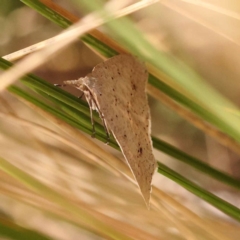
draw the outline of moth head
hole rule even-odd
[[[86,88],[85,82],[85,78],[80,78],[76,80],[68,80],[64,81],[64,84],[69,85],[81,90],[82,91],[86,90],[87,86]]]

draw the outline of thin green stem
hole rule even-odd
[[[229,203],[209,192],[200,187],[184,177],[169,168],[161,163],[158,162],[158,172],[167,177],[171,179],[186,189],[207,202],[221,211],[235,219],[239,221],[240,221],[240,209]]]

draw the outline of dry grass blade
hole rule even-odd
[[[89,231],[95,231],[85,224],[84,221],[79,221],[79,219],[72,216],[67,213],[62,209],[61,209],[52,202],[33,192],[28,189],[18,185],[18,181],[16,181],[9,176],[5,175],[4,174],[5,178],[3,180],[3,175],[0,175],[1,182],[0,187],[0,192],[5,195],[10,197],[23,203],[27,203],[29,205],[33,207],[37,210],[41,209],[43,211],[48,214],[50,214],[61,219],[61,218],[66,221],[67,220],[71,223]],[[104,222],[111,226],[115,229],[117,229],[133,239],[146,240],[144,239],[158,240],[160,239],[140,229],[133,226],[129,226],[129,225],[121,221],[108,216],[97,211],[92,208],[91,205],[88,205],[77,198],[71,197],[73,196],[68,196],[68,199],[73,203],[84,208],[86,210],[93,216],[97,219],[99,219]],[[66,196],[66,193],[61,192],[62,195]]]
[[[42,49],[46,47],[50,44],[53,44],[56,40],[57,42],[57,37],[53,37],[53,38],[48,39],[15,52],[7,55],[3,57],[5,59],[9,61],[15,61],[27,55]],[[145,1],[138,2],[134,4],[133,4],[128,7],[125,7],[117,17],[119,17],[127,15],[158,2],[160,0],[147,0]],[[50,1],[42,1],[47,6],[59,13],[63,16],[70,20],[74,23],[78,21],[79,21],[79,19],[62,8],[56,4]],[[92,31],[89,31],[91,35],[96,37],[100,40],[106,43],[110,46],[114,45],[114,49],[119,51],[120,52],[124,52],[124,50],[117,45],[114,41],[108,38],[103,34],[97,30],[93,29],[93,30],[89,29]]]
[[[116,170],[120,175],[124,177],[136,186],[136,183],[127,165],[123,162],[107,151],[104,150],[95,144],[92,140],[85,136],[79,131],[65,123],[42,110],[28,102],[26,102],[20,99],[22,101],[27,105],[32,108],[58,127],[59,127],[70,136],[73,143],[67,144],[70,146],[79,146],[80,145],[86,149],[93,156],[97,156],[98,160],[94,162],[108,170],[114,174]],[[163,216],[181,232],[183,236],[187,237],[187,239],[194,239],[194,234],[187,228],[181,222],[172,212],[173,210],[181,214],[187,221],[191,222],[205,232],[207,228],[207,234],[213,236],[217,239],[226,240],[225,236],[221,233],[216,231],[210,227],[203,220],[169,196],[157,188],[153,186],[151,203],[154,208]],[[45,129],[41,127],[40,131],[46,131]],[[95,160],[92,157],[88,160]],[[61,136],[58,140],[62,141]],[[49,130],[45,133],[49,134]],[[64,137],[64,144],[66,141]],[[27,123],[24,120],[23,123]],[[171,211],[168,210],[170,207]],[[161,202],[164,204],[162,206]]]
[[[212,26],[211,26],[209,22],[206,22],[201,19],[202,20],[197,19],[197,17],[183,9],[171,2],[167,1],[161,1],[160,3],[164,6],[165,6],[174,11],[180,14],[194,22],[217,34],[227,40],[239,46],[240,45],[239,41],[237,41],[230,37],[224,33],[218,30],[217,30]],[[234,17],[234,18],[239,20],[240,17],[239,14],[234,14],[233,12],[229,11],[219,11],[224,9],[221,8],[217,8],[215,12],[219,12],[227,16]],[[210,4],[209,7],[210,10],[214,10],[214,9],[210,7],[211,6],[213,6]],[[197,1],[196,5],[201,4],[199,3],[201,2]],[[191,1],[192,4],[196,4],[194,2],[196,1]],[[183,1],[186,2],[191,2],[189,1]]]
[[[196,0],[192,1],[194,0],[180,0],[187,3],[188,3],[205,8],[206,9],[210,9],[208,10],[214,11],[218,13],[235,19],[240,20],[240,14],[237,13],[230,10],[228,10],[224,8],[214,5],[213,4],[202,1]]]
[[[16,80],[24,75],[29,72],[35,69],[44,63],[54,54],[68,45],[77,40],[78,37],[91,30],[102,25],[102,24],[113,19],[121,17],[133,11],[137,11],[136,10],[135,6],[132,10],[132,6],[125,9],[119,10],[108,14],[107,16],[101,16],[101,13],[92,13],[86,16],[78,22],[74,24],[69,28],[54,38],[47,41],[47,47],[32,54],[27,57],[23,60],[16,64],[14,67],[0,75],[0,91],[2,91]],[[151,4],[155,3],[156,1],[147,2]],[[46,43],[42,43],[40,44],[46,46]],[[142,6],[145,7],[145,5]]]
[[[181,204],[173,198],[166,194],[166,193],[155,187],[153,187],[153,193],[152,191],[153,198],[152,200],[155,205],[158,209],[163,207],[159,206],[159,201],[161,201],[172,209],[173,209],[178,213],[182,215],[186,222],[190,222],[194,223],[194,225],[198,227],[209,234],[209,235],[215,239],[228,240],[228,237],[224,234],[218,231],[217,230],[218,227],[214,224],[210,225],[205,221],[207,220],[203,219],[193,212]],[[191,236],[191,233],[188,235]]]
[[[90,139],[82,133],[59,119],[28,102],[22,99],[18,99],[23,102],[28,106],[33,109],[51,122],[55,124],[62,131],[63,131],[68,134],[68,136],[75,140],[73,141],[75,142],[71,143],[67,142],[70,146],[75,148],[75,146],[79,152],[79,144],[83,147],[89,152],[93,154],[92,156],[96,156],[104,161],[108,166],[110,163],[114,170],[115,168],[114,173],[117,169],[119,173],[123,173],[128,179],[132,179],[132,175],[131,172],[125,164],[116,157],[111,154],[100,147]],[[66,143],[66,139],[59,137],[60,142],[61,141],[65,141]],[[41,127],[41,131],[46,131],[43,127]],[[48,134],[51,134],[51,131],[47,130]],[[57,137],[54,132],[53,137]],[[135,183],[134,179],[131,183]]]
[[[36,124],[34,124],[28,121],[7,115],[1,113],[1,117],[3,117],[14,122],[25,126],[29,126],[34,129],[44,133],[61,141],[65,144],[67,144],[72,147],[76,144],[80,144],[86,146],[91,153],[97,154],[99,158],[103,157],[104,161],[108,161],[112,168],[123,169],[120,173],[124,176],[129,175],[128,179],[133,183],[135,183],[131,174],[127,166],[122,162],[117,159],[114,161],[115,157],[109,153],[103,150],[90,140],[74,129],[48,114],[40,110],[36,109],[36,106],[31,106],[37,111],[45,116],[48,120],[52,121],[59,127],[68,133],[73,139],[68,141],[64,138],[60,137],[50,130]],[[87,208],[90,213],[98,218],[102,219],[105,222],[111,222],[111,226],[113,224],[115,229],[121,229],[124,225],[124,232],[129,235],[136,235],[135,238],[142,239],[146,239],[146,237],[150,237],[146,233],[137,231],[132,227],[130,229],[123,223],[118,222],[91,209],[84,205],[85,210]],[[178,222],[178,220],[174,221],[177,227],[182,224]],[[184,230],[183,235],[189,235]],[[164,217],[169,218],[170,213]],[[68,142],[73,140],[74,144]],[[155,239],[152,235],[150,239]],[[80,150],[78,145],[78,151]],[[79,200],[75,200],[79,203]],[[99,164],[99,161],[96,163]],[[111,168],[107,168],[108,170]],[[172,220],[169,221],[172,222]],[[66,195],[68,194],[63,194]]]
[[[96,162],[99,164],[103,165],[103,167],[117,176],[120,174],[106,162],[102,161],[99,161],[99,158],[98,158],[90,152],[79,146],[83,141],[84,143],[83,139],[86,138],[83,134],[82,137],[78,144],[72,139],[65,136],[65,137],[62,136],[50,129],[33,122],[14,116],[5,114],[0,112],[0,118],[2,118],[5,120],[9,120],[9,122],[11,122],[15,124],[20,125],[31,131],[41,132],[63,143],[63,144],[72,148],[79,152],[79,157],[86,160],[87,159]],[[89,148],[89,144],[85,144],[88,146]]]

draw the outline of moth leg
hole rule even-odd
[[[107,140],[106,144],[109,144],[110,137],[110,133],[105,119],[97,104],[97,103],[90,91],[84,91],[85,97],[89,105],[90,109],[91,122],[93,127],[93,132],[92,137],[96,136],[95,135],[95,128],[93,116],[92,112],[93,110],[97,110],[101,119],[103,123],[104,128],[106,133]]]
[[[96,108],[98,112],[103,123],[103,124],[106,134],[107,141],[106,144],[109,144],[110,137],[110,133],[108,128],[107,125],[106,121],[104,117],[101,112],[96,103],[95,104]]]
[[[92,127],[92,133],[91,137],[93,137],[94,138],[96,133],[95,128],[94,120],[93,115],[93,111],[95,108],[95,104],[92,97],[91,93],[88,91],[83,91],[83,92],[85,95],[85,97],[88,103],[90,110],[90,115]]]
[[[91,106],[90,107],[90,115],[92,127],[92,133],[91,137],[94,138],[95,138],[96,131],[95,130],[95,122],[94,124],[93,112],[92,114],[93,110]]]
[[[82,98],[84,94],[84,92],[82,92],[82,93],[79,97],[78,95],[78,99],[82,99]]]
[[[110,134],[106,124],[106,121],[104,117],[105,116],[101,116],[101,117],[105,131],[106,131],[106,136],[107,140],[106,144],[108,145],[110,140]]]

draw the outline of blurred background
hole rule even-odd
[[[112,219],[117,221],[110,224],[117,229],[122,227],[130,232],[139,231],[136,235],[147,234],[144,239],[188,239],[172,223],[169,219],[155,211],[148,211],[136,187],[114,172],[100,167],[89,160],[85,153],[80,154],[69,146],[29,127],[24,127],[6,118],[1,118],[0,151],[3,158],[10,159],[12,163],[68,197],[75,203],[103,214]],[[152,44],[161,50],[181,59],[202,76],[206,82],[236,104],[240,106],[240,70],[239,66],[240,58],[240,13],[240,4],[236,1],[215,0],[197,1],[185,1],[173,0],[160,2],[135,13],[130,16]],[[152,135],[169,143],[187,153],[240,180],[240,159],[236,154],[199,130],[163,104],[149,96],[152,120]],[[45,200],[40,196],[35,194],[1,171],[0,196],[0,214],[5,219],[10,219],[24,227],[48,234],[53,239],[106,239],[83,225],[81,229],[71,222],[46,213],[52,204],[56,212],[62,211],[52,203],[47,202],[45,211],[41,206]],[[9,0],[1,0],[0,15],[0,55],[4,56],[52,37],[61,32],[62,29],[19,1]],[[85,76],[102,59],[84,44],[78,41],[60,52],[43,66],[34,71],[36,75],[54,84],[61,84],[63,80],[75,79]],[[229,230],[229,239],[237,239],[240,233],[239,226],[236,222],[187,191],[175,183],[159,174],[155,174],[153,181],[154,185],[194,212],[199,216],[215,226],[221,226]],[[203,187],[236,206],[240,207],[239,194],[236,190],[213,179],[154,149],[155,158]],[[0,107],[1,112],[29,120],[64,135],[63,131],[58,127],[8,92],[3,92],[1,96]],[[78,11],[71,1],[53,1],[80,18],[85,12]],[[99,146],[124,161],[121,152],[116,151],[97,140],[92,140]],[[184,224],[189,228],[198,233],[196,239],[209,239],[199,230],[183,219]],[[77,96],[82,95],[79,91],[70,87],[63,88]],[[129,5],[136,2],[128,0]],[[222,106],[216,106],[220,111]]]

